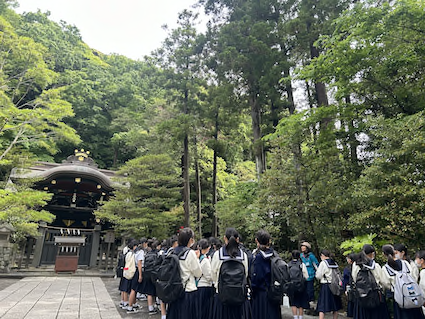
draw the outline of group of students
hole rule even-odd
[[[283,293],[288,295],[294,319],[303,319],[305,309],[310,309],[310,302],[314,300],[314,280],[321,282],[316,311],[321,319],[330,311],[336,319],[342,306],[341,297],[345,292],[348,296],[348,316],[360,319],[383,319],[390,318],[387,301],[393,299],[396,282],[396,276],[402,273],[407,273],[418,279],[418,267],[424,268],[421,284],[425,283],[425,252],[419,252],[416,259],[416,264],[403,259],[407,249],[401,245],[397,246],[385,245],[382,250],[388,261],[382,269],[374,260],[375,250],[371,245],[364,245],[362,253],[348,256],[350,266],[344,269],[344,276],[339,272],[339,268],[328,250],[321,250],[320,263],[311,251],[311,245],[307,242],[301,243],[301,249],[292,251],[291,260],[285,264],[271,246],[270,234],[262,229],[255,234],[256,249],[251,252],[240,243],[239,233],[233,228],[226,228],[223,246],[203,238],[195,243],[194,232],[189,228],[180,229],[178,236],[161,245],[156,239],[149,244],[144,240],[140,242],[131,241],[123,251],[126,261],[130,260],[137,266],[132,278],[121,277],[119,288],[122,298],[120,306],[129,313],[137,313],[140,309],[136,302],[137,293],[147,294],[149,314],[161,313],[162,319],[280,319]],[[174,291],[169,295],[163,293],[175,283],[161,281],[161,270],[166,261],[174,258],[179,266],[178,279],[182,291],[174,297]],[[420,304],[415,308],[406,309],[394,301],[394,319],[408,319],[424,318]],[[159,269],[155,278],[149,278],[148,263],[149,256],[157,256],[160,261],[157,265]],[[371,307],[364,300],[369,301],[369,296],[364,297],[371,291],[378,296],[378,302]],[[163,296],[158,308],[156,304],[157,296]],[[372,289],[364,289],[365,284],[373,285]]]
[[[344,282],[345,292],[348,298],[347,316],[359,319],[420,319],[425,318],[423,305],[425,301],[425,251],[417,252],[413,261],[408,256],[406,246],[402,244],[388,245],[382,246],[382,253],[386,263],[381,267],[375,260],[376,252],[374,246],[366,244],[359,254],[351,254],[347,256],[348,267],[344,268]]]

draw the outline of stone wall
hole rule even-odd
[[[12,247],[9,243],[4,246],[0,244],[0,272],[10,272],[10,261],[12,253]]]

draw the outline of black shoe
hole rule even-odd
[[[152,309],[154,310],[149,310],[149,315],[154,315],[159,313],[159,310],[156,308]]]

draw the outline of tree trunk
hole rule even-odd
[[[212,236],[217,238],[218,234],[218,221],[216,208],[217,200],[217,154],[218,132],[219,128],[218,117],[218,109],[215,115],[215,122],[214,143],[213,164],[212,191],[212,199],[213,213],[212,232]]]
[[[182,166],[183,188],[183,192],[184,212],[185,216],[184,221],[184,227],[190,227],[190,190],[189,167],[189,143],[188,134],[186,133],[184,137],[183,146]],[[188,97],[189,93],[187,89],[185,90],[184,107],[184,114],[188,114]]]
[[[265,170],[265,157],[263,144],[261,138],[262,140],[261,126],[260,128],[261,122],[261,112],[257,97],[255,93],[250,95],[251,116],[252,122],[253,138],[254,154],[256,162],[257,175],[257,179],[260,180],[260,176]]]
[[[290,80],[285,83],[285,91],[287,92],[289,105],[288,110],[289,108],[289,112],[291,115],[294,114],[295,110],[295,103],[293,94],[293,90],[291,81]],[[284,68],[283,73],[283,74],[285,78],[289,78],[290,74],[290,71],[289,66],[288,68]]]
[[[319,81],[314,81],[315,87],[315,95],[317,103],[317,107],[319,107],[328,106],[329,104],[326,87],[324,83]],[[319,57],[319,52],[317,48],[311,42],[310,47],[311,60],[312,59]],[[329,123],[331,122],[331,118],[323,118],[320,123],[322,127],[326,128]]]
[[[359,143],[356,138],[355,120],[356,119],[352,118],[348,121],[348,139],[350,151],[350,160],[355,170],[355,174],[357,178],[358,177],[360,176],[360,170],[359,168],[357,146],[358,148]],[[350,96],[346,96],[345,101],[347,106],[351,104],[351,101]]]
[[[198,229],[199,235],[201,238],[203,237],[202,232],[202,209],[201,184],[199,168],[198,151],[197,146],[197,142],[196,133],[194,136],[194,146],[195,158],[194,156],[195,164],[195,177],[196,181],[195,185],[195,189],[197,197],[197,207],[198,225]]]

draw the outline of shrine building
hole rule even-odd
[[[55,243],[55,237],[61,236],[66,237],[85,237],[85,244],[79,248],[78,266],[98,267],[102,260],[102,243],[109,238],[109,245],[115,241],[113,234],[111,225],[107,223],[103,223],[95,217],[94,213],[100,202],[108,200],[114,189],[114,183],[111,179],[116,173],[109,170],[99,169],[87,151],[81,150],[76,150],[74,155],[70,156],[61,163],[38,162],[28,169],[13,168],[10,178],[12,182],[24,178],[36,178],[36,182],[34,188],[52,193],[53,197],[43,209],[55,215],[55,219],[50,224],[40,223],[39,230],[40,235],[36,238],[28,239],[35,241],[30,245],[32,258],[31,266],[37,267],[55,264],[55,260],[58,253],[58,247]]]

